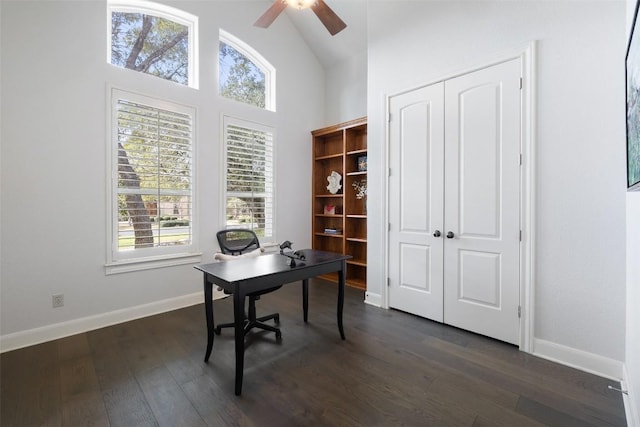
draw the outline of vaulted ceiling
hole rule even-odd
[[[347,24],[346,28],[332,37],[311,9],[300,10],[287,7],[285,13],[325,68],[329,68],[333,65],[353,55],[366,50],[367,28],[366,22],[367,8],[367,0],[326,0],[327,5]],[[273,0],[265,0],[265,10],[272,4]],[[277,21],[272,25],[277,25]]]

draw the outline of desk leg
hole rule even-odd
[[[236,288],[236,292],[233,293],[234,305],[235,340],[236,369],[235,378],[235,395],[240,396],[242,391],[244,356],[244,314],[245,296]]]
[[[342,340],[345,340],[345,336],[343,326],[343,311],[344,301],[346,274],[346,261],[342,261],[341,269],[338,273],[339,278],[338,283],[338,294],[337,317],[338,327]]]
[[[308,319],[308,279],[304,279],[302,282],[303,290],[303,314],[304,322],[307,323]]]
[[[211,353],[214,340],[214,323],[213,312],[212,289],[212,283],[208,282],[206,272],[204,275],[204,291],[205,313],[207,329],[207,346],[204,361],[205,363],[208,362]]]

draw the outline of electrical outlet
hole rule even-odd
[[[57,295],[53,295],[52,298],[52,304],[53,308],[57,308],[65,306],[64,305],[64,294],[59,294]]]

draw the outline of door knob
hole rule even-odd
[[[441,236],[441,232],[439,230],[435,230],[435,232],[433,234],[434,237],[439,237]]]
[[[454,233],[451,231],[447,232],[447,233],[446,237],[450,239],[454,237]]]

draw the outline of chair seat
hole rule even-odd
[[[275,287],[247,294],[248,297],[255,297],[257,301],[258,300],[260,296],[277,290],[282,287],[281,285]],[[230,295],[232,294],[232,292],[224,290],[225,289],[219,288],[218,289],[218,290],[222,290],[225,294]]]

